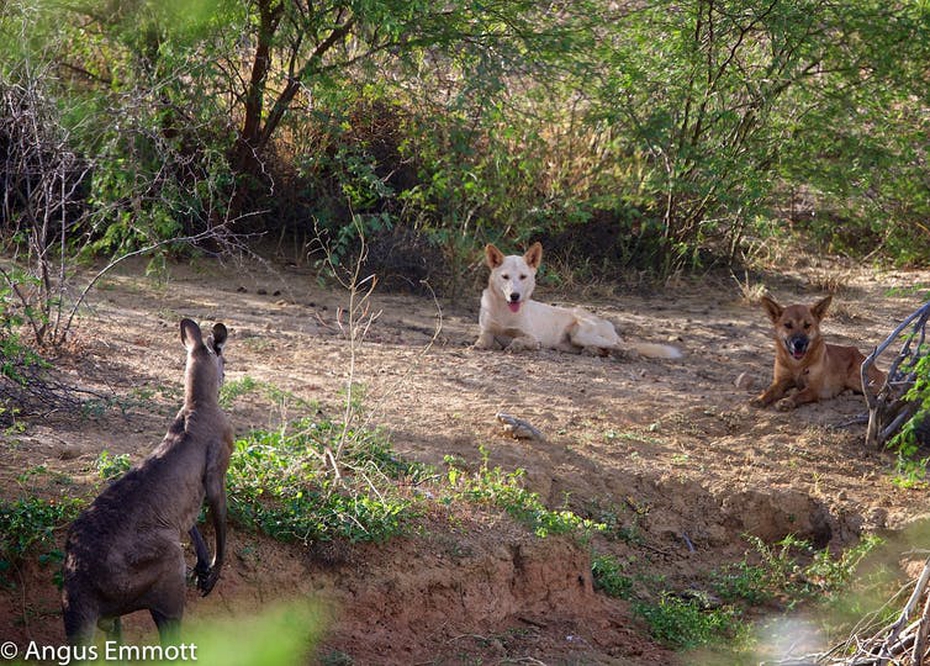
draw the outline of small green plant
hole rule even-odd
[[[122,475],[131,468],[132,464],[129,454],[123,454],[111,455],[107,450],[103,450],[98,456],[95,465],[98,472],[101,478],[108,481],[116,478]]]
[[[633,588],[633,579],[624,573],[626,568],[618,559],[610,555],[596,555],[592,561],[592,573],[595,589],[600,590],[612,597],[628,600],[632,598]]]
[[[749,534],[747,539],[754,548],[754,553],[748,553],[741,562],[723,567],[712,575],[715,591],[726,601],[741,600],[755,605],[779,598],[790,608],[805,600],[823,600],[831,598],[845,589],[862,559],[882,542],[880,538],[872,536],[865,537],[859,544],[835,556],[827,549],[815,551],[808,542],[790,535],[771,546],[758,537]],[[750,563],[750,555],[759,563]],[[810,559],[806,565],[801,561]]]
[[[663,588],[665,581],[660,577],[627,573],[628,566],[610,554],[599,554],[592,558],[592,572],[595,588],[610,596],[632,602],[634,612],[646,621],[654,638],[670,648],[685,650],[733,638],[747,631],[739,610],[730,605],[714,606],[708,602],[708,595],[692,594],[687,599]],[[651,596],[639,596],[634,591],[634,580],[638,581],[647,589],[652,590]]]
[[[715,592],[724,600],[730,602],[741,600],[753,605],[760,605],[769,601],[774,597],[774,591],[770,582],[770,576],[765,567],[749,563],[745,558],[740,562],[728,565],[714,572],[711,577]]]
[[[903,400],[918,405],[915,413],[900,429],[888,443],[888,447],[898,452],[897,473],[893,480],[894,485],[904,488],[926,487],[927,464],[930,458],[916,459],[917,455],[930,427],[930,373],[930,354],[926,354],[913,364],[908,374],[914,374],[914,383],[904,395]],[[925,352],[926,348],[922,346],[921,351]]]
[[[606,505],[598,501],[588,503],[585,508],[586,513],[591,516],[593,520],[604,525],[603,535],[610,540],[615,540],[634,545],[640,545],[645,542],[639,524],[641,519],[648,511],[648,507],[635,505],[632,499],[628,497],[626,506],[621,506],[611,502]]]
[[[926,457],[919,459],[912,457],[916,452],[916,447],[909,451],[910,456],[903,452],[899,451],[896,462],[896,467],[895,472],[891,479],[891,483],[897,487],[905,490],[926,488],[928,485],[927,475],[928,465],[930,465],[930,457]]]
[[[488,468],[487,451],[482,450],[484,460],[481,469],[475,474],[469,475],[457,467],[448,456],[445,461],[449,467],[446,477],[450,487],[457,496],[475,502],[489,504],[501,509],[533,531],[538,537],[545,537],[551,534],[578,534],[586,539],[592,532],[605,530],[607,525],[580,516],[569,510],[550,510],[543,504],[538,495],[523,487],[522,480],[525,471],[521,469],[507,473],[498,467]]]
[[[668,593],[663,593],[658,603],[638,602],[634,603],[634,611],[646,621],[654,638],[660,642],[675,649],[689,649],[702,646],[716,641],[731,640],[747,630],[738,610],[730,606],[711,609],[706,608],[697,600],[683,599]]]
[[[40,563],[47,564],[60,561],[62,555],[55,545],[54,532],[75,518],[84,504],[82,500],[71,498],[63,498],[56,500],[47,500],[33,496],[28,496],[12,501],[0,501],[0,580],[10,584],[7,573],[22,562],[30,551],[37,550]]]
[[[857,545],[842,552],[835,558],[827,548],[814,553],[813,560],[803,568],[804,594],[809,598],[824,600],[833,598],[847,588],[855,573],[857,568],[865,557],[884,542],[881,538],[874,535],[866,535]]]
[[[242,397],[258,390],[260,383],[248,375],[238,380],[224,382],[219,393],[219,403],[222,408],[227,409],[237,400]]]
[[[780,596],[785,596],[791,599],[795,599],[800,591],[795,584],[803,570],[797,559],[799,551],[809,553],[811,549],[808,543],[792,535],[786,537],[774,545],[770,545],[756,535],[749,535],[745,537],[753,547],[752,560],[758,560],[752,564],[748,553],[741,562],[723,567],[715,572],[712,576],[716,592],[724,599],[729,601],[742,600],[752,604],[764,603]]]

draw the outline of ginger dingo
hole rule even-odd
[[[864,357],[856,347],[827,344],[820,333],[820,325],[832,300],[832,296],[827,296],[811,306],[801,305],[782,306],[768,296],[762,296],[761,303],[773,324],[776,351],[773,382],[763,393],[750,401],[754,406],[765,407],[776,401],[776,408],[782,411],[790,410],[801,404],[832,398],[848,388],[863,393],[860,370]],[[873,366],[869,373],[870,383],[878,387],[884,380],[885,374]],[[789,395],[789,390],[797,388],[797,392]]]
[[[480,349],[502,347],[509,351],[535,350],[546,348],[575,353],[583,352],[600,355],[632,349],[645,357],[671,359],[682,358],[682,352],[673,346],[640,342],[625,342],[620,339],[612,323],[582,309],[551,306],[531,299],[535,284],[535,276],[542,260],[542,245],[537,241],[522,255],[505,255],[491,243],[484,248],[486,262],[491,271],[487,288],[483,290],[479,318],[480,334],[474,346]]]

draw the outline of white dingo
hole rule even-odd
[[[505,255],[491,243],[485,247],[486,262],[491,270],[488,287],[483,291],[479,318],[480,334],[474,346],[480,349],[503,348],[509,351],[535,350],[547,348],[573,353],[605,355],[630,349],[648,358],[678,359],[682,357],[682,352],[674,346],[640,342],[626,343],[620,339],[612,323],[580,308],[567,308],[547,305],[530,299],[535,286],[535,276],[542,260],[542,245],[537,241],[522,255]]]

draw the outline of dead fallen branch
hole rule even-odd
[[[861,368],[864,392],[869,411],[869,420],[866,435],[866,445],[881,448],[919,411],[919,403],[904,398],[908,391],[915,384],[918,363],[930,353],[930,347],[926,343],[926,328],[930,313],[930,301],[918,309],[903,321],[864,361]],[[868,371],[885,352],[900,341],[900,349],[889,365],[885,382],[877,390],[867,382]]]

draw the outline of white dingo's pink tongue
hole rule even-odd
[[[508,303],[508,307],[512,312],[516,313],[520,310],[521,302],[517,301],[518,302],[512,302]]]

